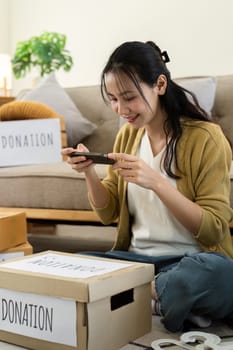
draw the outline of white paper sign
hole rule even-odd
[[[0,262],[3,262],[7,260],[19,257],[23,257],[24,256],[24,252],[22,250],[21,252],[17,252],[5,253],[0,253]]]
[[[0,329],[6,331],[34,338],[66,345],[77,347],[76,318],[76,302],[73,300],[62,299],[29,293],[20,292],[4,289],[0,289]]]
[[[75,278],[87,278],[115,271],[121,269],[129,267],[131,264],[127,264],[119,262],[113,262],[102,260],[83,258],[79,256],[67,256],[54,253],[47,253],[37,256],[33,256],[29,258],[16,261],[8,262],[1,264],[1,268],[9,268],[23,271],[27,271],[37,273],[41,273],[64,277]]]
[[[57,162],[61,160],[61,141],[60,124],[59,119],[55,118],[49,119],[22,120],[16,121],[8,121],[0,122],[0,166],[11,166],[32,164],[49,163]]]

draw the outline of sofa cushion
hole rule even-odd
[[[213,113],[212,113],[214,121],[215,121],[221,126],[224,133],[227,137],[230,143],[233,148],[233,75],[227,75],[225,76],[219,76],[217,79],[217,83],[216,96],[214,104]]]
[[[80,111],[66,92],[60,85],[57,80],[54,73],[52,73],[44,78],[38,86],[33,89],[26,92],[17,96],[17,100],[30,101],[36,101],[47,105],[64,118],[66,126],[67,137],[67,141],[69,146],[74,147],[84,138],[92,134],[96,128],[96,125],[87,119],[82,115]]]
[[[69,210],[92,210],[87,195],[86,184],[83,173],[79,173],[74,170],[65,162],[60,162],[56,163],[14,167],[0,168],[0,190],[1,194],[0,199],[0,207],[14,207],[60,209]],[[98,175],[101,179],[105,177],[107,169],[107,165],[97,164],[96,169]],[[231,179],[231,196],[230,194],[231,205],[233,208],[233,164],[232,166],[230,175]]]
[[[1,194],[0,199],[0,206],[5,207],[45,208],[55,209],[86,210],[90,210],[91,208],[87,196],[86,184],[84,179],[84,175],[73,170],[71,168],[66,162],[60,162],[56,163],[24,166],[4,168],[0,168],[0,190]],[[106,172],[106,165],[96,165],[97,172],[100,178],[103,178]]]

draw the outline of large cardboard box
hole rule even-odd
[[[27,233],[26,214],[23,212],[13,213],[3,212],[5,213],[0,213],[0,251],[3,251],[21,244],[26,243],[27,239]]]
[[[30,255],[33,253],[33,249],[32,245],[28,242],[27,242],[11,248],[10,248],[4,251],[0,252],[0,262],[19,257],[24,257],[22,256]]]
[[[49,251],[22,258],[15,259],[0,264],[0,339],[5,341],[33,349],[44,350],[69,350],[73,349],[84,350],[114,350],[143,335],[151,330],[151,282],[154,276],[154,269],[153,265],[79,255]]]

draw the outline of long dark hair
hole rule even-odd
[[[167,118],[164,124],[164,130],[167,141],[167,145],[165,155],[163,159],[163,165],[166,172],[171,178],[179,178],[172,172],[172,163],[174,156],[177,167],[176,146],[182,134],[181,117],[191,119],[203,121],[209,120],[208,114],[201,108],[194,94],[179,85],[172,80],[169,70],[167,68],[166,63],[170,61],[166,51],[162,52],[158,46],[154,42],[150,41],[145,43],[136,41],[124,43],[114,50],[102,72],[101,79],[101,93],[103,98],[107,103],[107,91],[105,81],[105,76],[109,71],[119,76],[122,72],[132,81],[146,103],[148,104],[140,86],[140,81],[145,83],[152,88],[160,75],[165,75],[167,80],[167,88],[165,94],[159,96],[161,105],[166,112]]]

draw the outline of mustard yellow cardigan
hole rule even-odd
[[[233,211],[230,207],[229,201],[230,185],[229,173],[231,164],[232,154],[229,144],[219,126],[214,123],[182,119],[182,135],[177,144],[177,163],[180,170],[175,172],[181,177],[177,181],[177,189],[184,195],[191,200],[197,203],[202,208],[202,218],[199,230],[194,236],[203,251],[211,251],[220,252],[233,258],[233,247],[228,223],[233,219]],[[108,205],[104,208],[96,208],[91,204],[94,209],[104,224],[109,224],[118,219],[116,239],[113,249],[122,250],[128,250],[131,238],[130,217],[127,204],[127,188],[126,184],[118,174],[109,166],[107,177],[102,182],[110,193]],[[144,130],[143,128],[139,129],[135,129],[131,125],[127,124],[120,129],[117,136],[114,147],[114,152],[135,154],[139,146]]]

